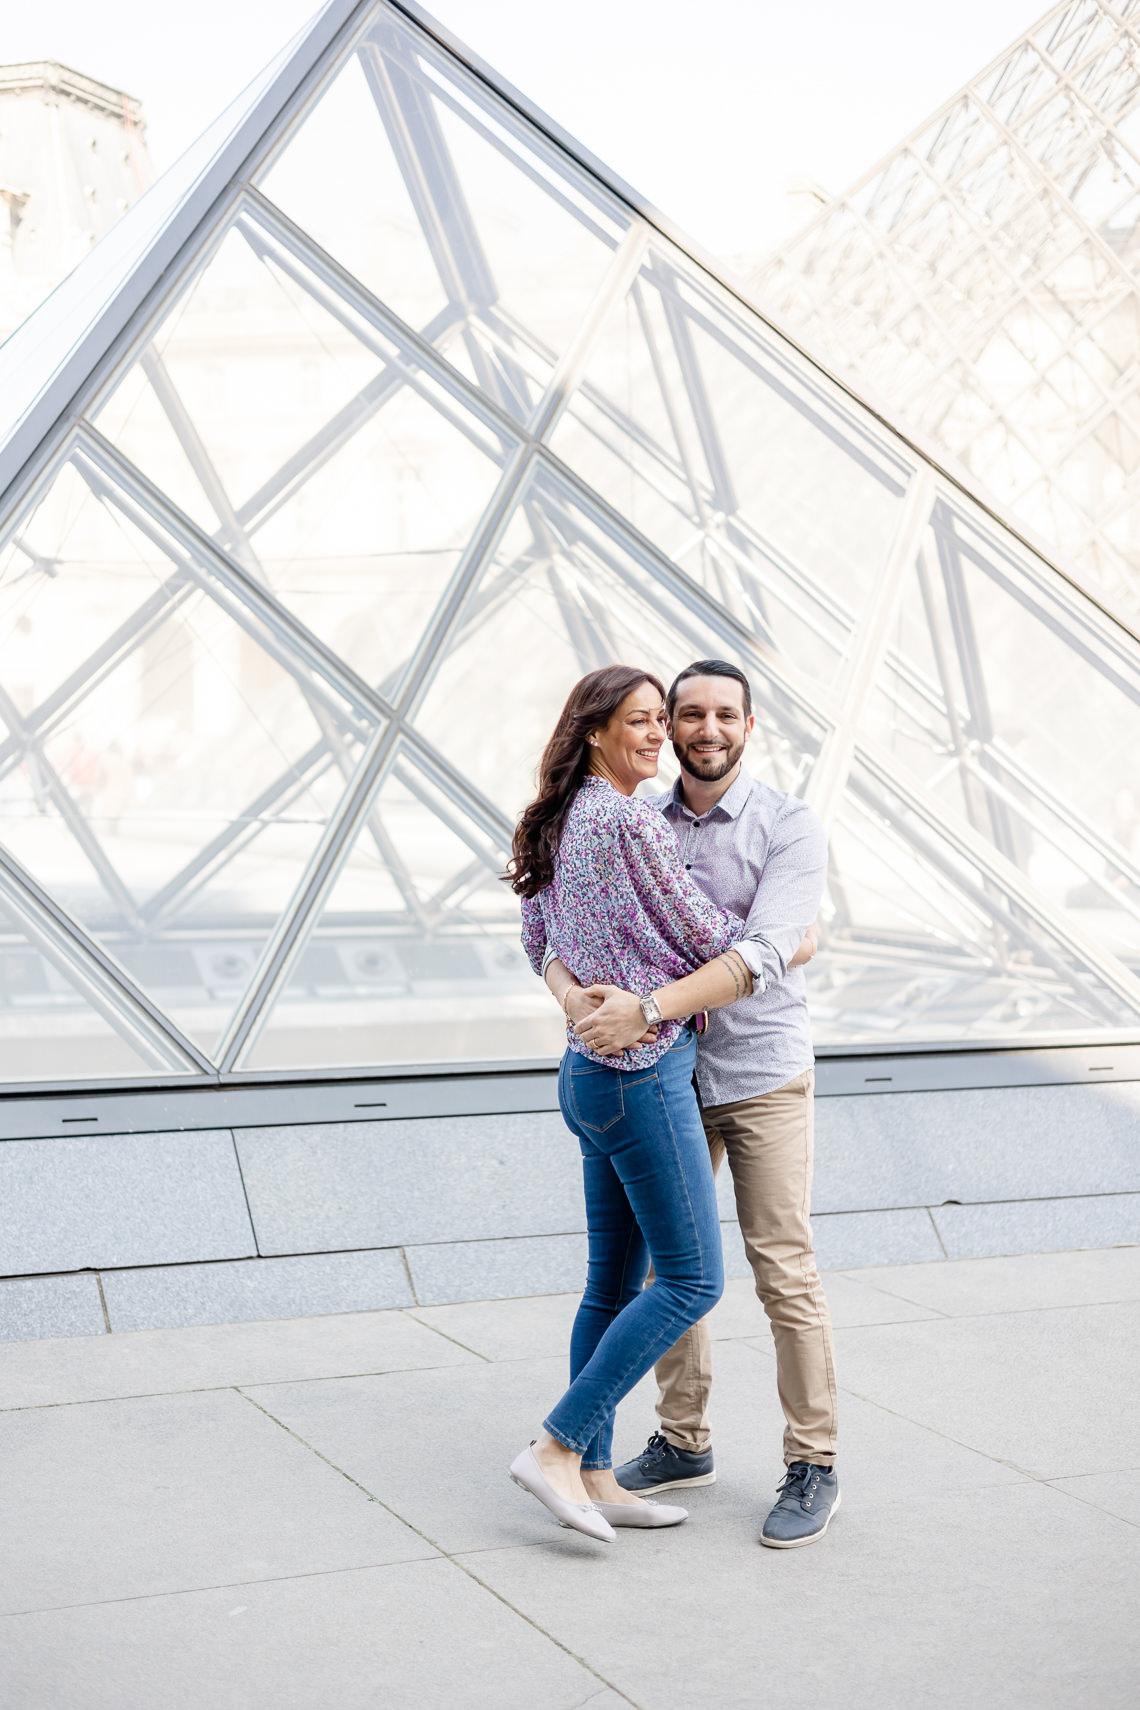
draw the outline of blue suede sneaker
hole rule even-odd
[[[841,1503],[837,1473],[809,1463],[792,1462],[779,1489],[776,1503],[765,1521],[760,1538],[761,1544],[776,1548],[795,1548],[813,1543],[823,1536]]]
[[[626,1490],[638,1493],[710,1485],[716,1481],[712,1450],[701,1453],[685,1451],[675,1447],[660,1433],[654,1433],[639,1456],[614,1469],[617,1482]]]

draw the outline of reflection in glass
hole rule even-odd
[[[871,388],[893,413],[971,472],[1007,514],[1026,522],[1055,558],[1134,624],[1140,609],[1137,502],[1140,287],[1136,258],[1140,197],[1140,67],[1136,52],[1137,0],[1106,5],[1077,0],[1056,7],[845,194],[831,199],[790,241],[756,268],[749,283],[758,301],[824,360]]]
[[[498,479],[507,441],[417,367],[405,350],[331,295],[310,268],[246,211],[226,234],[96,417],[98,428],[234,558],[365,679],[391,691]]]
[[[346,704],[301,661],[284,654],[270,626],[251,610],[239,624],[220,601],[208,575],[152,524],[145,534],[125,497],[81,457],[69,465],[19,538],[39,541],[46,551],[33,576],[61,595],[48,605],[64,656],[82,660],[60,687],[48,648],[39,648],[18,693],[0,687],[0,720],[8,729],[0,754],[0,802],[6,846],[35,878],[199,1044],[213,1048],[252,974],[260,950],[284,908],[359,757],[360,732]],[[26,614],[40,610],[31,596],[22,602]]]
[[[519,944],[517,902],[499,878],[509,847],[509,821],[488,832],[485,808],[476,819],[462,810],[440,782],[434,759],[402,749],[343,861],[339,876],[243,1068],[314,1068],[362,1064],[547,1059],[561,1049],[562,1029],[556,1008],[531,971]]]
[[[594,345],[581,383],[552,438],[553,448],[675,562],[807,677],[825,684],[833,679],[891,544],[911,464],[883,435],[854,418],[848,404],[799,364],[674,253],[656,249],[642,268],[627,297],[614,305]]]
[[[823,923],[824,947],[812,970],[810,1001],[818,1041],[827,1044],[877,1042],[885,1038],[989,1042],[1021,1034],[1040,1038],[1128,1028],[1136,1012],[1113,985],[1110,964],[1101,974],[1074,942],[1064,914],[1058,918],[1028,886],[1020,896],[1005,892],[986,866],[948,838],[871,767],[855,767],[831,832],[831,870]]]
[[[101,1001],[85,988],[73,965],[51,951],[44,935],[10,903],[0,897],[0,1080],[11,1083],[66,1082],[87,1083],[177,1070],[169,1057],[146,1047],[116,1014],[113,1002]]]
[[[751,753],[755,769],[782,788],[795,790],[821,740],[821,724],[780,678],[778,660],[750,644],[717,604],[683,575],[659,571],[618,528],[590,514],[561,479],[538,471],[522,496],[497,553],[469,597],[447,651],[437,667],[416,720],[417,728],[456,770],[513,819],[532,795],[536,765],[570,687],[582,674],[614,660],[642,664],[667,683],[690,659],[729,654],[752,671],[760,725]]]
[[[265,194],[407,323],[444,350],[508,415],[527,420],[594,297],[628,220],[617,203],[421,34],[380,7],[374,27],[270,166],[261,184]],[[368,162],[367,195],[351,162]]]

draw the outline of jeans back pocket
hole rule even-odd
[[[596,1133],[605,1133],[624,1117],[624,1107],[621,1071],[587,1063],[582,1067],[571,1067],[568,1078],[570,1102],[573,1116],[583,1129]]]

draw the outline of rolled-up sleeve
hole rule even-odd
[[[808,805],[795,801],[776,828],[763,867],[756,897],[749,913],[744,934],[733,946],[753,972],[755,992],[783,979],[809,925],[817,919],[826,881],[828,856],[827,835],[823,824]]]
[[[654,811],[624,827],[624,852],[630,876],[641,907],[664,943],[694,971],[734,946],[747,932],[746,924],[739,916],[718,908],[687,874],[673,831],[663,817]]]

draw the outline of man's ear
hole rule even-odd
[[[745,721],[745,740],[748,740],[754,732],[756,725],[756,718],[754,714],[749,714]]]

